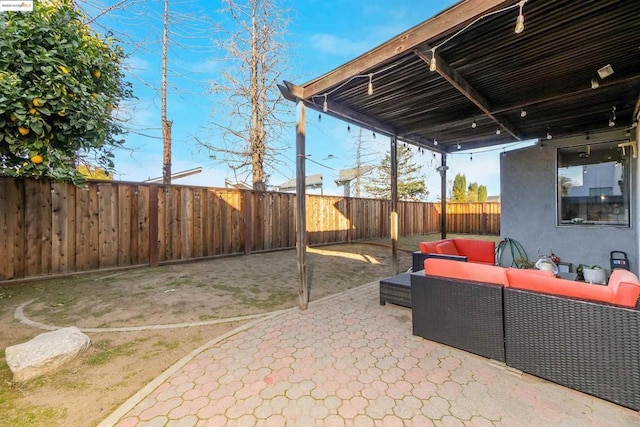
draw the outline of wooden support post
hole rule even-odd
[[[398,235],[398,216],[397,209],[398,205],[397,176],[398,172],[397,157],[397,140],[395,136],[391,138],[390,156],[391,158],[391,233],[392,259],[392,269],[393,275],[398,274],[397,243]]]
[[[298,112],[296,127],[296,188],[297,210],[297,239],[296,243],[297,261],[300,285],[299,292],[299,305],[300,309],[304,310],[308,308],[308,286],[306,266],[306,200],[305,187],[306,181],[305,168],[306,116],[304,102],[298,102],[297,108]]]
[[[149,233],[149,265],[156,268],[159,264],[159,242],[158,240],[159,226],[158,192],[158,185],[151,185],[149,188],[149,207],[148,211]]]
[[[243,204],[243,208],[244,236],[244,249],[245,255],[250,255],[253,248],[253,244],[252,240],[253,236],[253,226],[252,207],[253,191],[242,191],[241,193],[243,196],[242,200]]]
[[[446,155],[445,153],[441,153],[441,166],[437,169],[440,173],[441,177],[441,219],[440,217],[441,237],[442,239],[446,239],[447,233],[447,208],[446,197],[447,199],[446,190],[446,172],[448,169]]]

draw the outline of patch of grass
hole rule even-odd
[[[177,341],[167,341],[163,339],[161,339],[152,345],[155,347],[160,347],[167,350],[173,350],[179,347],[180,343]]]
[[[24,392],[21,388],[22,386],[12,384],[9,379],[12,375],[5,361],[3,359],[0,363],[0,425],[4,426],[19,427],[49,426],[58,424],[57,420],[64,416],[65,412],[63,410],[44,406],[35,406],[22,404],[18,401],[23,397]]]
[[[136,352],[135,345],[140,341],[137,340],[114,346],[110,340],[105,340],[95,343],[94,346],[98,351],[98,352],[90,356],[86,362],[91,366],[97,366],[106,364],[110,362],[115,358],[121,356],[131,356]]]
[[[165,286],[170,288],[174,288],[190,284],[192,283],[190,279],[186,278],[182,278],[184,279],[178,279],[167,281],[165,284]]]

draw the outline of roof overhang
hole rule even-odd
[[[572,136],[632,126],[638,119],[640,84],[640,27],[636,19],[640,14],[640,1],[508,0],[463,0],[448,9],[355,59],[326,74],[301,85],[286,82],[279,89],[288,100],[302,102],[309,108],[417,146],[441,152],[473,149],[531,139]],[[521,4],[526,28],[518,35],[514,30]],[[609,64],[614,73],[603,78],[597,71]],[[435,72],[429,69],[434,52],[436,57]],[[370,80],[373,86],[373,94],[367,93]],[[592,90],[592,79],[599,85]]]

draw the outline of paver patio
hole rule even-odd
[[[100,426],[159,426],[164,425],[197,426],[276,426],[280,425],[325,426],[465,425],[470,426],[574,426],[578,425],[619,426],[640,426],[640,413],[532,376],[515,372],[496,362],[413,336],[411,332],[411,309],[392,305],[380,306],[377,282],[312,303],[306,311],[293,309],[269,317],[226,337],[211,342],[206,349],[184,359],[106,418]]]

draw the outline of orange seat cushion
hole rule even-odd
[[[495,242],[486,240],[466,239],[454,239],[453,241],[459,254],[468,257],[470,261],[491,264],[495,264]]]
[[[506,269],[498,266],[472,263],[468,263],[444,259],[434,258],[429,258],[424,261],[425,274],[469,281],[486,283],[505,286],[507,284]]]
[[[533,270],[529,270],[511,268],[507,269],[508,287],[516,289],[520,289],[549,294],[608,303],[613,303],[611,289],[607,286],[586,283],[561,279],[553,278],[540,274],[532,274]]]

